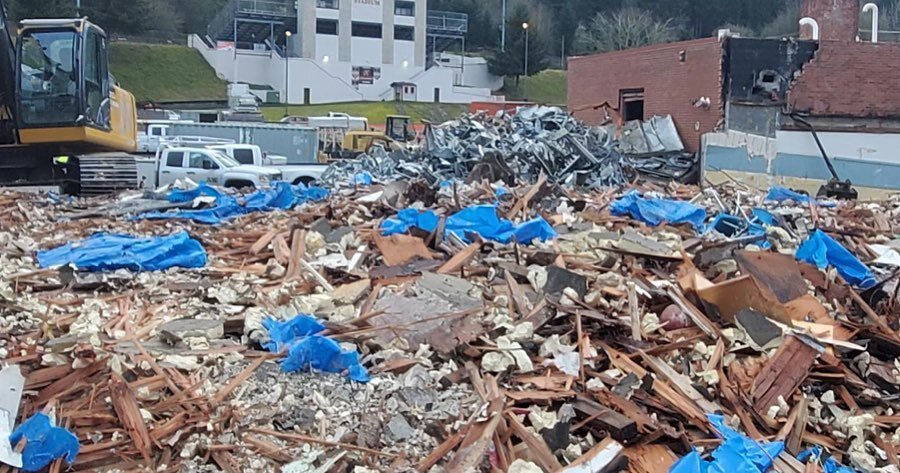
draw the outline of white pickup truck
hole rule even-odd
[[[224,153],[243,165],[249,165],[277,170],[281,172],[283,180],[291,183],[308,185],[318,180],[327,168],[327,164],[286,165],[287,157],[270,155],[262,151],[259,146],[246,144],[224,144],[222,145],[207,146],[208,148]]]
[[[144,161],[145,165],[138,165],[138,175],[140,187],[153,189],[171,184],[180,179],[189,179],[198,183],[204,182],[225,187],[242,188],[257,188],[268,187],[272,182],[283,180],[281,172],[276,169],[241,164],[231,157],[219,151],[206,148],[178,147],[166,147],[158,150],[156,158]]]

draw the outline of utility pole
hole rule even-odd
[[[76,17],[79,18],[81,17],[81,0],[76,0]]]
[[[502,0],[502,12],[501,35],[501,51],[505,53],[506,42],[507,6],[507,0]]]

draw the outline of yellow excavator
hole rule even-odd
[[[11,33],[4,2],[0,0],[0,186],[57,186],[68,194],[96,194],[136,187],[137,167],[132,153],[137,149],[137,121],[134,95],[117,86],[109,71],[107,35],[101,28],[84,19],[52,19],[22,20],[15,36]]]

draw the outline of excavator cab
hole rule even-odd
[[[58,186],[65,192],[86,194],[108,192],[137,187],[136,161],[129,153],[137,150],[137,121],[134,95],[116,85],[109,71],[107,35],[101,28],[84,19],[42,19],[21,21],[15,42],[6,15],[4,0],[0,0],[0,185]]]
[[[108,47],[106,34],[100,28],[84,19],[52,19],[48,20],[23,20],[17,43],[16,91],[18,99],[17,108],[17,123],[22,143],[59,142],[61,138],[72,137],[74,142],[83,142],[110,146],[97,138],[112,131],[112,115],[111,84],[108,66]],[[99,131],[92,137],[88,129]]]
[[[408,116],[390,115],[386,117],[386,123],[385,132],[387,136],[394,140],[402,143],[406,143],[415,140],[416,134],[412,124],[412,119]]]

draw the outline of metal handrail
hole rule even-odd
[[[468,15],[463,13],[436,11],[429,11],[427,17],[427,27],[430,29],[435,29],[465,33],[468,31]]]
[[[236,10],[243,13],[290,17],[293,13],[294,2],[287,0],[238,0]]]

